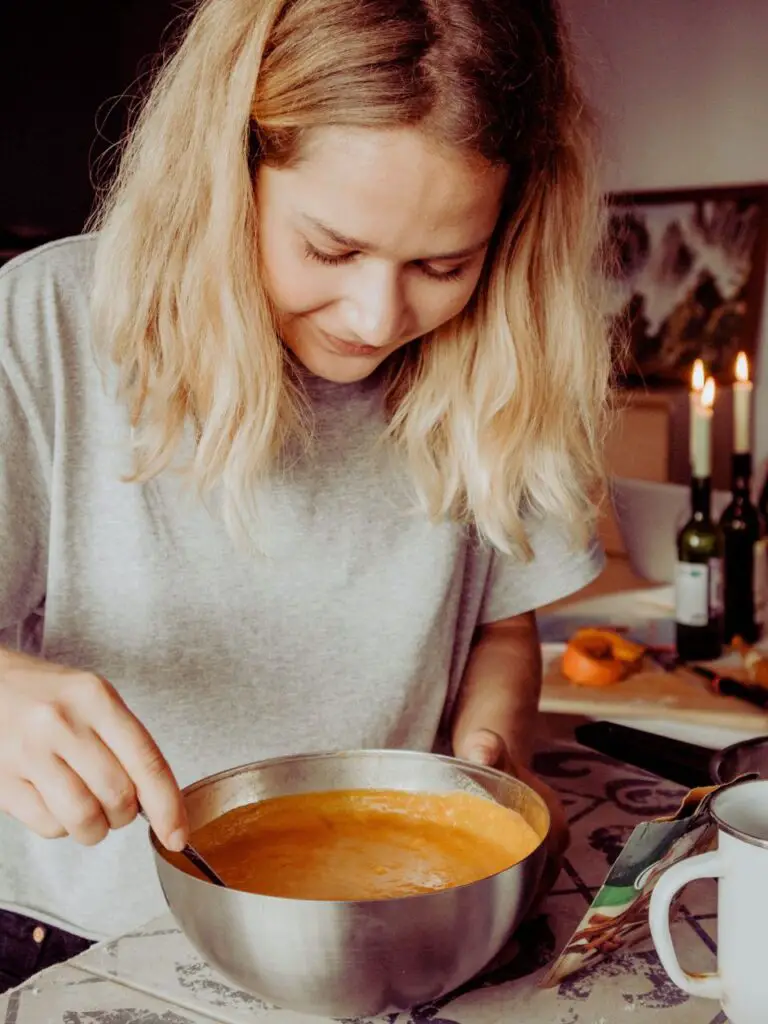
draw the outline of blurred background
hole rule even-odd
[[[171,22],[184,8],[168,0],[77,0],[64,4],[51,0],[6,0],[0,9],[0,260],[41,241],[79,232],[93,205],[93,166],[122,135],[131,101],[139,91],[138,81],[148,72]]]

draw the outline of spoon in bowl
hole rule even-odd
[[[191,863],[213,884],[222,887],[227,887],[227,885],[214,869],[210,866],[203,856],[188,842],[180,852]],[[141,808],[139,813],[149,825],[149,820],[144,812]]]
[[[437,759],[432,762],[431,769],[437,791],[445,791],[458,790],[495,802],[495,798],[461,768],[461,762],[453,763]],[[212,883],[220,887],[228,887],[224,881],[199,852],[188,842],[180,852],[191,863]],[[149,820],[141,807],[140,812],[145,821],[149,824]]]

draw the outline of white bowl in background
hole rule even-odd
[[[653,482],[614,476],[610,485],[616,520],[631,567],[637,576],[653,582],[670,584],[674,580],[677,534],[690,515],[690,489],[682,484]],[[723,491],[712,491],[712,517],[717,520],[731,499],[730,493]]]

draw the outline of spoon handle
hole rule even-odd
[[[227,887],[226,883],[193,846],[187,843],[184,848],[180,851],[198,870],[202,872],[209,881],[214,884],[221,887]],[[139,812],[144,820],[149,824],[149,820],[142,807]]]
[[[209,881],[218,886],[223,887],[227,887],[225,883],[218,874],[207,862],[195,848],[187,843],[181,852],[184,856],[206,876]]]

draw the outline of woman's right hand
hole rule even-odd
[[[169,766],[152,738],[109,683],[92,673],[75,670],[0,648],[0,808],[46,839],[68,836],[87,846],[100,842],[110,831],[131,823],[142,807],[160,841],[169,849],[180,850],[186,841],[188,825],[182,796]]]

